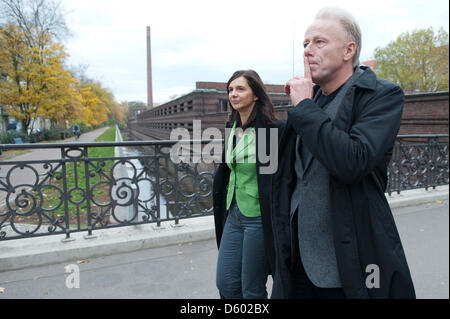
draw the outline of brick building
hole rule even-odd
[[[196,89],[189,93],[159,106],[150,109],[139,114],[135,123],[129,123],[129,127],[133,130],[151,139],[168,140],[172,129],[179,128],[185,128],[192,132],[193,120],[202,120],[202,128],[213,127],[224,130],[226,121],[229,115],[228,104],[228,95],[226,91],[226,83],[220,82],[196,82]],[[283,115],[281,113],[286,112],[286,106],[290,104],[290,99],[284,92],[284,85],[265,85],[266,89],[276,108],[277,117],[282,119]]]
[[[223,130],[229,114],[228,97],[226,90],[226,83],[218,82],[196,82],[196,89],[187,94],[161,105],[140,113],[137,118],[137,122],[129,123],[130,129],[140,135],[139,139],[146,139],[169,140],[171,129],[180,128],[185,128],[192,132],[193,120],[202,120],[202,129],[209,127],[215,127]],[[399,134],[449,134],[449,92],[437,92],[435,93],[418,93],[406,95],[403,116]],[[277,118],[286,120],[287,111],[290,107],[290,98],[285,94],[283,85],[266,85],[266,89],[275,106],[275,114]]]

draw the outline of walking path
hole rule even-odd
[[[61,158],[61,153],[59,149],[34,149],[29,152],[24,154],[12,157],[7,159],[6,162],[11,161],[24,161],[42,159],[57,159]],[[104,133],[109,127],[103,127],[80,135],[79,139],[77,140],[73,137],[62,140],[58,140],[54,141],[54,143],[83,142],[92,142],[98,137]]]
[[[12,170],[10,178],[12,185],[32,185],[39,181],[41,177],[36,176],[36,172],[39,175],[43,174],[48,171],[43,164],[30,164],[37,171],[35,172],[29,168],[20,169],[19,167]],[[60,149],[56,148],[54,149],[33,149],[24,154],[8,158],[7,160],[3,160],[0,155],[0,160],[5,163],[13,161],[16,162],[23,161],[44,160],[57,160],[61,158],[61,153]],[[93,142],[98,137],[106,131],[110,127],[105,127],[82,134],[76,142],[74,137],[63,140],[58,140],[54,143],[83,142]],[[7,172],[9,172],[14,165],[0,165],[0,180],[5,181]],[[6,192],[0,190],[0,208],[7,194]]]

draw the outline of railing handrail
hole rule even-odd
[[[179,143],[199,143],[204,144],[211,143],[222,143],[223,139],[196,140],[189,139],[191,140],[157,140],[135,141],[113,142],[77,142],[55,143],[34,143],[12,144],[0,144],[0,152],[5,150],[26,149],[48,149],[66,147],[76,148],[77,147],[99,147],[122,146],[142,146],[163,145],[170,146]]]
[[[170,146],[179,143],[199,143],[203,144],[212,143],[222,143],[224,139],[211,139],[205,140],[193,139],[187,140],[153,140],[135,141],[113,142],[87,142],[53,143],[34,143],[12,144],[0,144],[0,155],[3,150],[29,149],[46,149],[66,147],[98,147],[121,146],[142,146],[163,145]],[[409,135],[397,135],[397,139],[402,138],[432,138],[449,137],[449,134],[411,134]]]
[[[449,137],[449,134],[408,134],[406,135],[397,135],[397,138],[426,138],[443,137]]]

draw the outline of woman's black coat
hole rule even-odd
[[[276,141],[278,149],[278,142],[282,132],[285,123],[280,121],[275,124],[267,124],[263,116],[259,114],[256,118],[255,122],[256,138],[256,164],[260,205],[264,236],[264,241],[265,251],[267,256],[271,274],[273,274],[275,267],[275,254],[271,219],[272,195],[272,178],[273,174],[260,174],[260,167],[269,165],[269,163],[263,165],[258,157],[259,146],[259,139],[265,139],[266,147],[266,154],[269,155],[269,151],[274,152],[270,147],[270,129],[277,128],[277,137]],[[214,175],[213,188],[213,199],[216,239],[219,248],[225,222],[227,217],[226,204],[227,187],[229,180],[230,170],[228,166],[225,162],[225,151],[223,151],[222,162],[218,166]],[[265,128],[266,136],[261,136],[259,128]],[[278,153],[273,153],[271,159],[277,160]],[[228,142],[225,137],[224,146]],[[231,127],[230,122],[227,127]]]
[[[279,159],[279,169],[273,177],[273,223],[277,262],[274,283],[283,293],[275,297],[282,298],[295,298],[295,286],[298,264],[295,252],[291,251],[290,200],[296,183],[295,164],[295,147],[296,135],[299,134],[313,156],[327,168],[331,175],[329,188],[332,200],[332,213],[334,242],[339,272],[345,293],[348,298],[415,298],[414,288],[400,238],[388,203],[384,195],[387,183],[387,168],[391,158],[393,146],[399,128],[404,102],[404,94],[400,88],[387,81],[378,79],[370,69],[361,66],[363,72],[352,86],[348,89],[333,121],[311,100],[305,100],[295,107],[289,110],[287,124],[280,142]],[[379,288],[368,288],[367,281],[371,281],[370,275],[374,274],[370,265],[376,265],[379,270]]]

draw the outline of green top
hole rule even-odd
[[[236,129],[236,123],[235,121],[228,139],[226,154],[226,162],[231,171],[228,186],[226,208],[228,211],[235,193],[236,202],[241,213],[247,217],[257,217],[261,215],[260,209],[256,163],[256,133],[254,128],[248,128],[233,150],[233,139]]]

